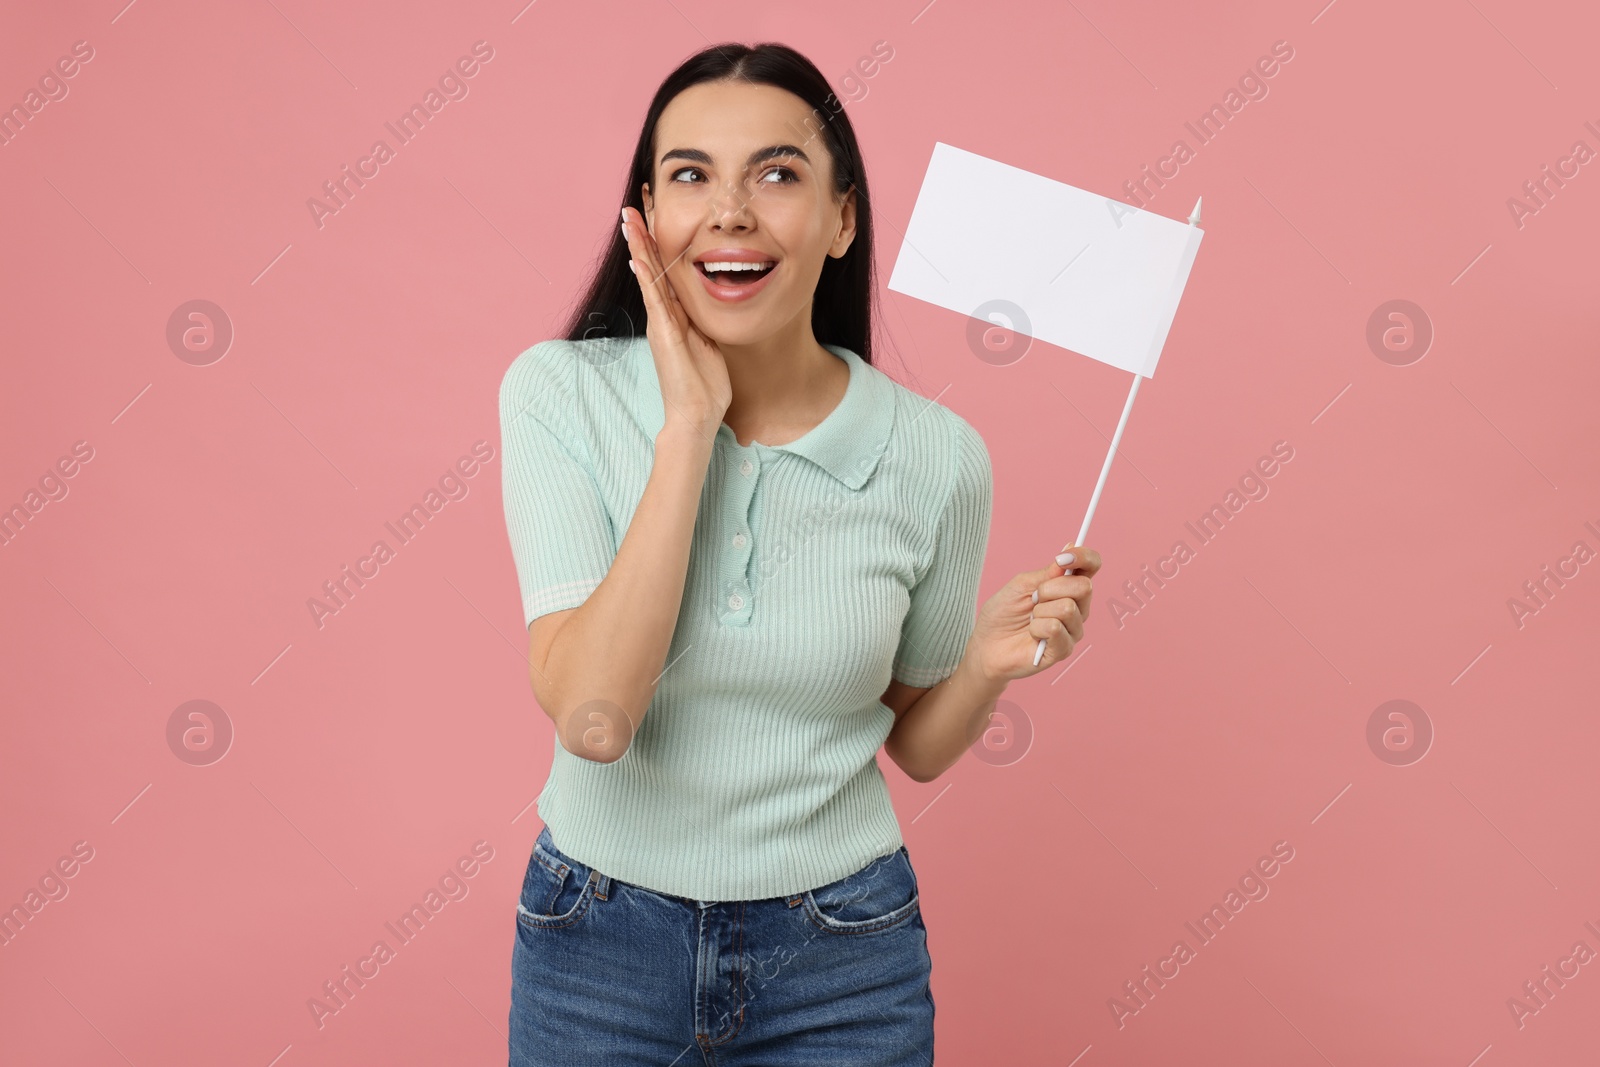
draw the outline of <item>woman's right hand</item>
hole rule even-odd
[[[648,318],[646,333],[666,409],[669,426],[676,417],[686,420],[701,436],[710,439],[720,425],[733,397],[725,359],[717,345],[690,319],[665,273],[659,250],[638,209],[622,208],[622,229],[641,290]]]

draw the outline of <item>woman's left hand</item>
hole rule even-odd
[[[995,681],[1007,681],[1030,676],[1067,658],[1082,638],[1092,599],[1092,579],[1101,567],[1101,555],[1091,548],[1070,545],[1062,551],[1073,555],[1065,567],[1055,562],[1042,570],[1019,573],[981,607],[971,639],[985,677]],[[1032,661],[1040,638],[1046,641],[1045,651],[1036,667]]]

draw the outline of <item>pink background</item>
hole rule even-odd
[[[1178,219],[1203,195],[1206,237],[1156,377],[1145,383],[1088,541],[1105,557],[1087,637],[1067,664],[1011,686],[1008,724],[936,782],[919,786],[881,757],[922,884],[942,1063],[1535,1065],[1593,1060],[1600,1035],[1600,962],[1589,962],[1520,1027],[1506,1003],[1581,942],[1600,953],[1595,700],[1600,564],[1588,562],[1519,624],[1507,603],[1600,529],[1594,332],[1600,164],[1591,162],[1519,226],[1507,202],[1600,126],[1593,9],[1576,3],[1270,4],[823,3],[797,7],[696,2],[384,5],[137,3],[21,5],[0,40],[0,104],[18,101],[80,39],[95,55],[0,153],[6,321],[0,421],[0,507],[20,503],[80,440],[94,453],[0,553],[5,689],[0,906],[16,904],[81,840],[94,854],[0,954],[0,1033],[7,1063],[503,1064],[515,907],[554,738],[529,689],[516,581],[502,516],[496,388],[514,355],[557,332],[583,269],[615,228],[621,177],[651,92],[677,62],[710,42],[780,40],[811,56],[845,100],[870,167],[885,281],[936,139],[1112,196],[1182,137],[1196,153],[1148,206]],[[885,291],[879,367],[967,417],[989,441],[997,490],[983,598],[1075,536],[1130,380],[1126,374],[1041,343],[1006,367],[976,357],[962,316]],[[469,87],[320,229],[305,206],[480,39],[495,49]],[[306,1004],[481,839],[494,851],[454,901],[320,1029]],[[482,439],[495,451],[427,527],[319,629],[306,605]],[[194,298],[219,304],[236,334],[224,358],[196,367],[168,347],[168,318]],[[168,721],[190,699],[215,702],[235,733],[223,759],[196,767],[169,747]],[[1395,766],[1368,744],[1368,719],[1395,698],[1416,703],[1435,733],[1424,759]],[[1295,854],[1210,945],[1185,930],[1281,840]],[[1368,317],[1396,298],[1421,306],[1435,338],[1394,365],[1368,346]],[[1281,40],[1294,52],[1210,144],[1186,129]],[[1209,544],[1187,529],[1281,440],[1294,454]],[[1108,1002],[1182,937],[1196,955],[1120,1026]],[[1121,588],[1182,538],[1195,553],[1140,609]],[[894,51],[869,79],[850,73],[880,40]]]

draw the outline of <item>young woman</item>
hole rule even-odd
[[[718,45],[693,56],[664,81],[647,111],[624,194],[621,225],[563,339],[535,344],[508,368],[500,392],[506,517],[530,636],[530,682],[559,739],[537,810],[546,825],[533,846],[518,905],[510,1027],[511,1064],[927,1065],[932,1059],[934,1001],[916,878],[875,755],[880,746],[914,780],[929,783],[957,761],[983,729],[1005,684],[1061,662],[1082,637],[1099,553],[1076,547],[1050,567],[1017,575],[973,616],[992,508],[991,468],[983,439],[957,414],[902,387],[871,365],[872,222],[865,170],[851,125],[813,64],[783,45]]]

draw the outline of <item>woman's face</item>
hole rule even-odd
[[[670,101],[657,122],[652,180],[643,187],[644,213],[674,289],[690,318],[712,341],[732,345],[756,344],[798,324],[809,327],[811,303],[826,255],[843,256],[855,234],[855,197],[852,189],[841,203],[832,196],[832,161],[806,104],[798,97],[774,86],[721,80],[692,86]],[[764,273],[745,271],[707,275],[702,265],[740,259],[776,264]]]

